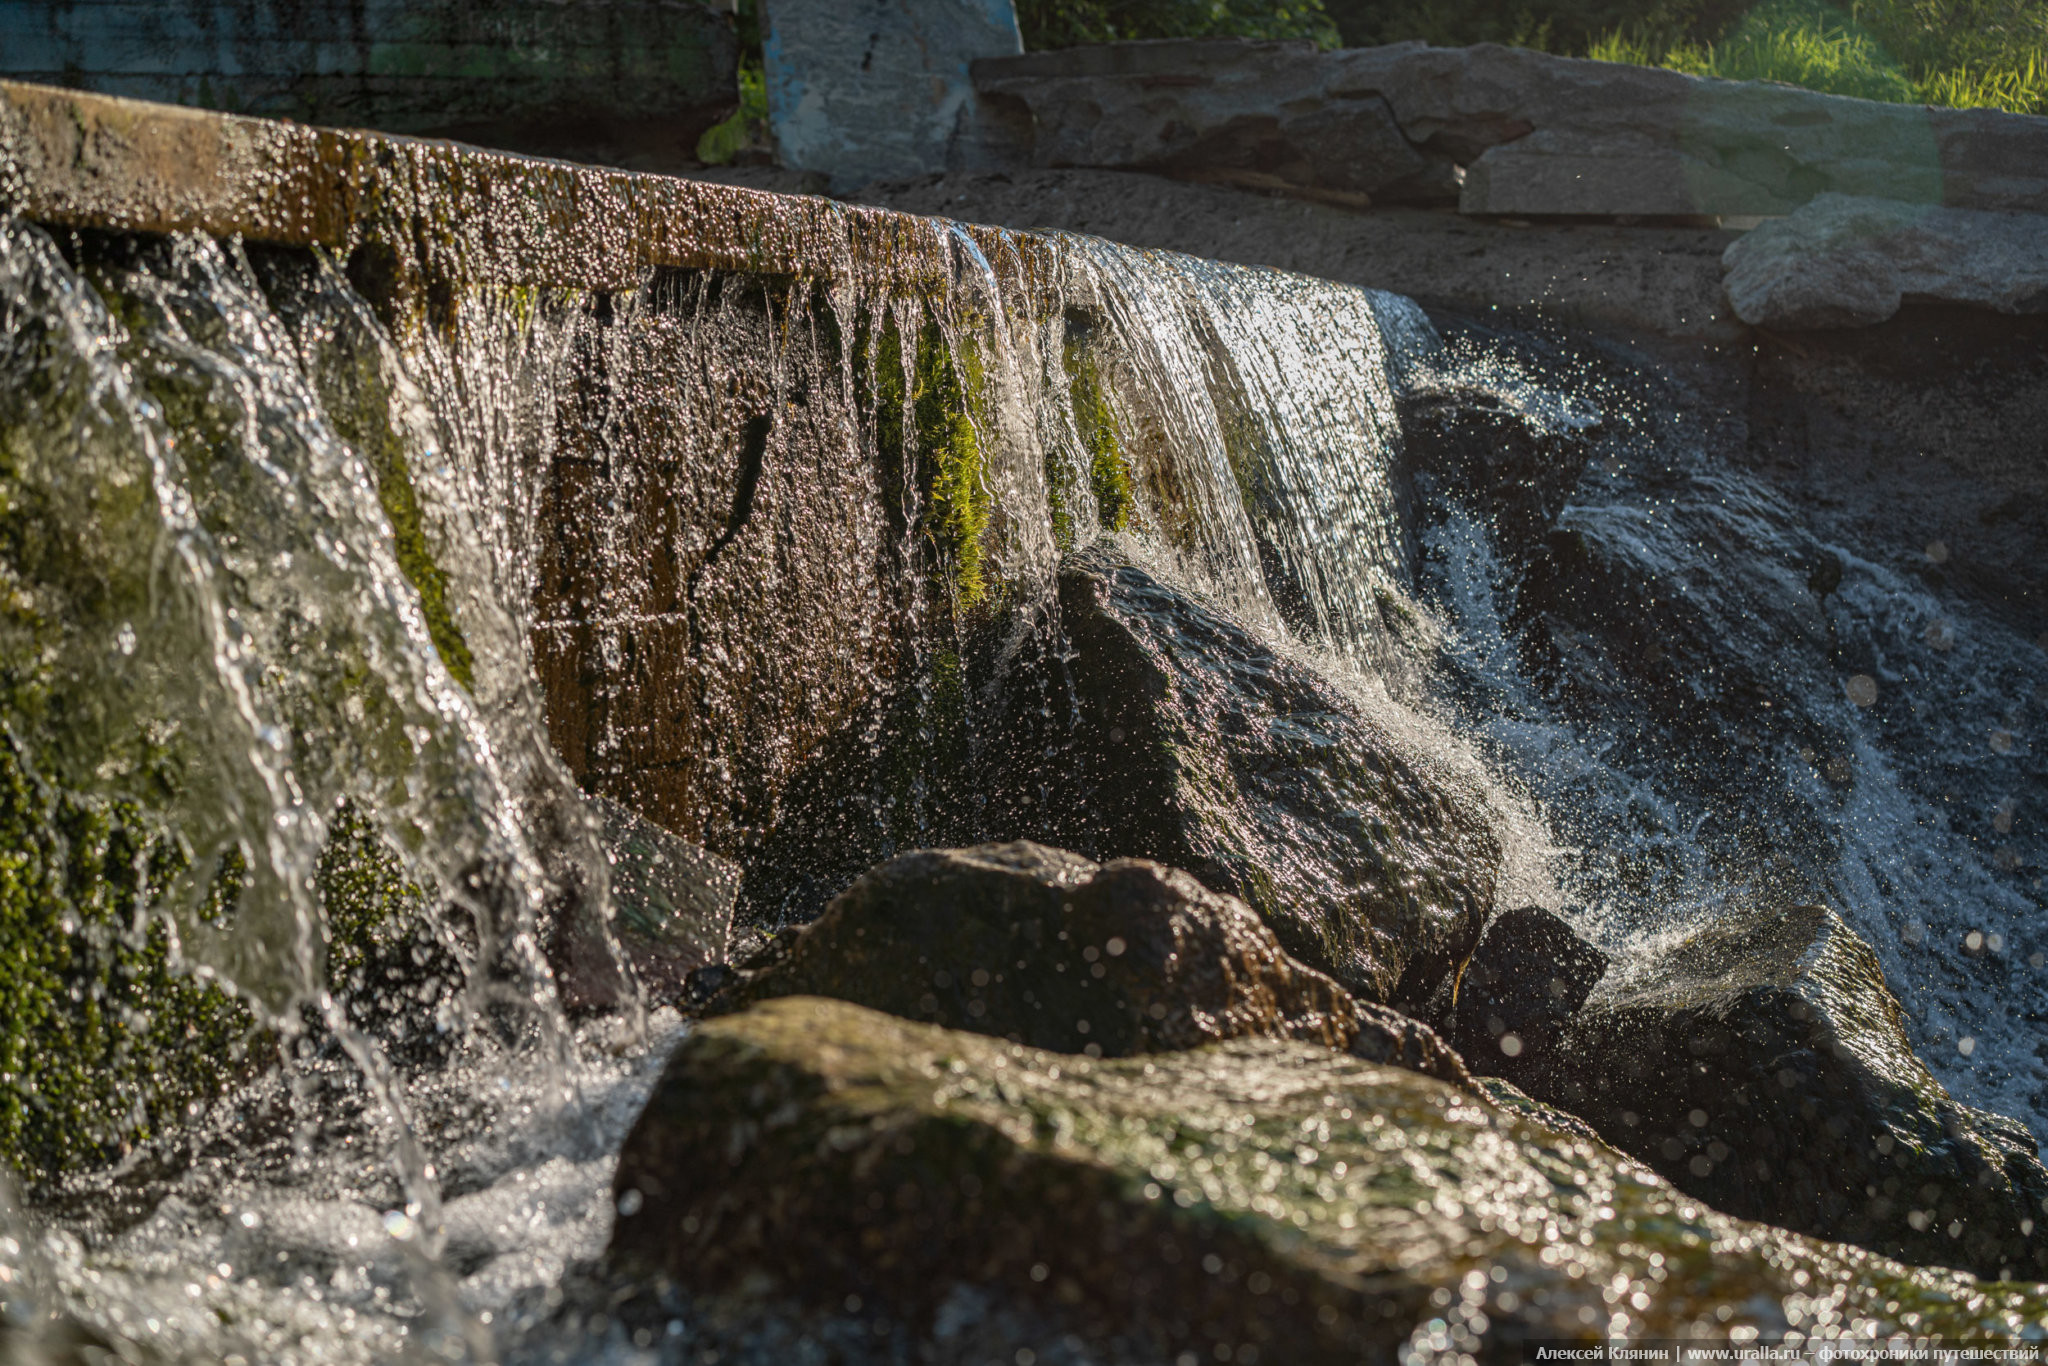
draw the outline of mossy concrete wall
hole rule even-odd
[[[731,19],[700,0],[12,0],[0,8],[0,76],[163,102],[325,123],[448,136],[534,153],[592,155],[619,164],[679,164],[690,160],[698,135],[735,105],[736,37]]]

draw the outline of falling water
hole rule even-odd
[[[801,747],[877,721],[871,703],[906,688],[928,726],[990,619],[997,682],[1048,624],[1057,554],[1110,532],[1345,685],[1417,764],[1448,774],[1486,810],[1511,858],[1504,895],[1549,901],[1618,944],[1753,889],[1756,851],[1699,819],[1701,792],[1558,704],[1527,665],[1502,546],[1469,509],[1413,505],[1401,404],[1442,387],[1483,388],[1532,420],[1581,431],[1594,398],[1522,372],[1507,352],[1448,346],[1415,304],[1393,296],[1073,237],[1049,238],[1049,279],[1014,240],[926,219],[900,244],[938,285],[910,290],[857,258],[831,262],[830,281],[660,270],[619,292],[477,285],[390,329],[326,259],[207,242],[53,241],[16,223],[0,245],[4,450],[15,471],[8,515],[52,538],[13,553],[8,657],[38,662],[13,679],[11,750],[33,785],[128,814],[184,869],[160,898],[187,966],[246,1005],[249,1062],[211,1098],[101,1134],[117,1164],[38,1189],[33,1217],[0,1209],[12,1319],[52,1344],[71,1332],[142,1345],[156,1358],[260,1362],[518,1358],[550,1343],[564,1280],[584,1273],[608,1237],[610,1160],[682,1023],[618,990],[598,829],[569,774],[738,859],[768,848]],[[1974,721],[1878,724],[1819,675],[1794,681],[1855,779],[1831,785],[1788,738],[1776,753],[1812,832],[1795,878],[1854,913],[1911,1006],[1930,1058],[1966,1096],[2038,1116],[2042,1079],[1982,971],[1947,952],[1964,923],[2002,935],[2002,971],[2020,972],[2033,900],[1929,811],[1928,782]],[[1662,566],[1705,555],[1695,528],[1656,536],[1659,499],[1686,501],[1764,568],[1719,604],[1734,613],[1819,544],[1780,504],[1695,452],[1685,484],[1629,481],[1619,445],[1589,466],[1560,523],[1643,526],[1638,552]],[[1804,629],[1862,633],[1890,687],[1934,618],[1956,623],[1939,665],[1984,699],[2010,695],[2022,647],[1841,546],[1843,588]],[[330,972],[337,921],[320,869],[364,814],[363,838],[402,885],[400,982]],[[834,590],[876,626],[797,622],[768,640],[724,625],[805,565],[734,566],[749,521],[776,517],[834,547]],[[866,803],[887,841],[916,842],[941,802],[916,776]],[[804,689],[748,687],[785,661],[807,670]],[[561,998],[620,1009],[573,1025]],[[1684,442],[1620,421],[1615,441]]]

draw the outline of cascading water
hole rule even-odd
[[[153,1360],[661,1359],[664,1343],[582,1314],[557,1316],[565,1282],[602,1251],[612,1155],[682,1025],[608,989],[607,880],[594,826],[557,755],[687,836],[757,862],[784,808],[779,749],[806,726],[855,725],[867,700],[906,688],[929,741],[951,708],[974,712],[975,622],[997,622],[995,680],[1030,652],[1059,550],[1117,534],[1157,565],[1317,663],[1383,723],[1414,762],[1453,774],[1503,836],[1503,901],[1547,900],[1615,946],[1780,883],[1828,896],[1856,916],[1912,1009],[1930,1060],[1962,1094],[2037,1118],[2041,1068],[2016,1024],[2002,1024],[1986,962],[2015,974],[2037,898],[1929,815],[1971,721],[1947,713],[1881,730],[1825,669],[1786,678],[1800,714],[1845,740],[1802,771],[1798,735],[1771,752],[1810,835],[1787,859],[1716,823],[1697,783],[1661,774],[1645,737],[1598,727],[1558,702],[1530,660],[1497,534],[1451,499],[1411,506],[1402,403],[1451,387],[1477,388],[1547,430],[1591,431],[1596,397],[1614,427],[1558,521],[1565,529],[1636,526],[1651,577],[1763,599],[1820,548],[1845,567],[1806,629],[1866,641],[1886,687],[1925,664],[1897,662],[1937,617],[1956,632],[1940,663],[1976,702],[2016,696],[2013,675],[2039,666],[2023,642],[1972,621],[1792,518],[1683,430],[1625,422],[1612,394],[1562,394],[1488,348],[1446,343],[1412,302],[1392,296],[1080,239],[1051,239],[1054,280],[937,221],[902,247],[945,285],[921,293],[834,261],[833,283],[651,271],[638,289],[610,293],[479,286],[395,338],[325,260],[200,241],[73,241],[15,224],[3,247],[5,517],[55,539],[11,549],[8,739],[26,783],[136,823],[169,872],[120,909],[140,937],[153,893],[171,910],[179,949],[201,982],[228,984],[250,1011],[242,1035],[252,1060],[217,1083],[222,1098],[167,1101],[131,1083],[86,1135],[127,1161],[47,1182],[27,1215],[0,1211],[16,1336],[54,1349],[68,1334]],[[718,623],[804,564],[734,567],[757,518],[841,538],[844,598],[893,624],[817,670],[785,714],[725,679],[768,676],[784,643],[722,633]],[[327,946],[340,933],[334,879],[320,876],[355,811],[389,881],[411,892],[384,935],[399,947],[338,979]],[[922,775],[876,780],[850,820],[881,832],[862,848],[922,842],[942,803]],[[606,662],[586,715],[548,717],[535,674],[574,672],[580,650]],[[1765,546],[1763,580],[1718,588],[1698,525],[1728,529],[1745,554]],[[589,936],[563,991],[621,1012],[572,1026],[542,941]],[[1992,753],[2023,756],[2026,717],[1999,715]],[[1964,927],[2001,937],[1989,960],[1951,955]],[[703,544],[663,542],[660,522],[719,527]],[[663,672],[663,650],[748,668]]]

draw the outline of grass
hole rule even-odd
[[[1662,66],[1694,74],[1740,80],[1778,81],[1823,92],[1890,102],[1990,108],[2025,114],[2048,114],[2048,3],[2043,0],[1853,0],[1841,7],[1810,0],[1764,0],[1715,41],[1661,39],[1641,26],[1616,28],[1591,44],[1586,55],[1603,60]]]

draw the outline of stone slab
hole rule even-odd
[[[1704,217],[1784,214],[1822,193],[1874,194],[1971,209],[2048,212],[2048,118],[1878,103],[1810,92],[1772,83],[1734,82],[1491,45],[1446,49],[1411,43],[1325,53],[1303,44],[1192,40],[1077,49],[976,63],[975,82],[1000,118],[988,121],[991,155],[1029,166],[1155,170],[1190,178],[1256,170],[1276,188],[1311,197],[1360,192],[1392,202],[1453,202],[1472,215]]]
[[[1730,245],[1724,256],[1727,294],[1738,317],[1755,326],[1792,330],[1865,326],[1891,319],[1906,300],[1974,305],[2009,315],[2048,313],[2048,215],[1938,208],[1886,198],[1860,198],[1831,194],[1820,196],[1790,216],[1759,227]]]
[[[763,49],[771,126],[785,165],[827,176],[835,187],[851,187],[878,178],[919,176],[959,165],[972,141],[976,98],[968,67],[974,59],[1023,51],[1012,0],[765,0]]]

